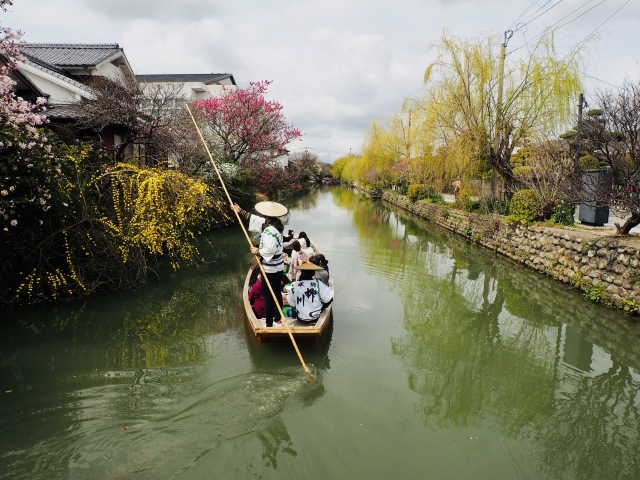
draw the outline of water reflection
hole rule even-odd
[[[135,474],[142,478],[156,478],[164,472],[190,472],[196,479],[215,471],[220,475],[258,463],[271,470],[277,469],[280,455],[296,456],[296,450],[281,415],[287,403],[310,406],[325,394],[321,374],[329,368],[328,353],[332,332],[321,342],[300,348],[321,381],[310,385],[289,345],[254,345],[247,341],[244,314],[240,296],[248,260],[242,255],[225,255],[244,239],[239,235],[227,232],[216,239],[216,261],[203,268],[183,270],[160,284],[153,284],[133,293],[114,293],[92,301],[56,306],[54,316],[46,309],[26,309],[14,312],[3,325],[0,347],[0,384],[5,396],[0,396],[0,479],[9,471],[11,478],[120,478]]]
[[[0,478],[206,478],[420,478],[426,471],[438,478],[630,478],[638,476],[638,369],[640,365],[639,327],[615,311],[596,308],[573,291],[407,215],[339,188],[319,195],[315,206],[304,215],[295,209],[292,214],[294,229],[305,230],[327,251],[339,290],[334,307],[335,322],[321,342],[300,345],[301,352],[320,381],[310,384],[289,344],[255,344],[247,333],[240,293],[247,266],[242,234],[229,230],[215,239],[215,261],[201,269],[184,270],[130,294],[112,294],[81,303],[16,312],[11,323],[0,324],[0,381],[6,393],[0,392]]]
[[[292,354],[292,345],[288,342],[268,342],[262,343],[254,336],[245,321],[245,334],[249,352],[254,371],[272,371],[280,367],[293,368],[300,365],[298,357]],[[316,342],[299,342],[298,346],[307,365],[316,373],[325,371],[330,369],[329,350],[333,336],[334,325],[332,315],[329,324],[324,334]]]
[[[421,396],[414,408],[425,426],[431,429],[462,427],[488,428],[516,440],[529,444],[545,476],[563,478],[638,478],[640,474],[638,459],[640,416],[639,399],[640,377],[636,373],[640,349],[638,326],[617,312],[593,306],[566,288],[497,256],[474,254],[475,247],[435,226],[410,218],[405,212],[380,205],[341,189],[332,191],[335,203],[350,210],[354,224],[360,235],[363,260],[371,271],[389,278],[402,299],[405,334],[391,339],[391,349],[405,364],[408,388]]]
[[[262,457],[265,462],[265,466],[277,469],[277,453],[282,452],[295,457],[297,453],[292,447],[292,442],[284,423],[280,417],[275,417],[269,420],[266,424],[257,431],[257,435],[262,443],[264,450]]]
[[[304,213],[316,207],[318,200],[323,192],[328,188],[326,187],[322,187],[320,188],[314,188],[309,192],[301,194],[297,194],[284,200],[283,203],[291,210],[297,210]]]

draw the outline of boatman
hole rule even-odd
[[[333,301],[334,292],[331,288],[313,277],[317,270],[322,270],[322,267],[316,265],[310,262],[306,262],[297,267],[301,273],[299,281],[292,282],[291,289],[288,295],[288,303],[296,310],[298,322],[304,325],[310,325],[316,322],[325,308]]]
[[[282,287],[284,275],[283,234],[284,227],[279,218],[289,213],[287,207],[276,202],[265,201],[257,203],[254,208],[265,220],[259,246],[250,248],[252,254],[262,257],[262,265],[266,275],[266,279],[273,289],[279,305],[283,308]],[[277,308],[266,281],[263,281],[263,287],[262,291],[264,304],[264,310],[267,327],[283,325]],[[239,206],[234,205],[234,209],[238,212]]]

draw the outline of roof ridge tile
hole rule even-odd
[[[33,43],[25,42],[24,46],[28,48],[28,47],[37,48],[101,48],[119,49],[120,47],[118,43],[92,43],[94,44],[86,43],[87,44],[79,43]]]

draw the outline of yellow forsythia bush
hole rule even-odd
[[[192,242],[195,227],[206,228],[211,220],[210,211],[221,207],[221,202],[215,202],[209,194],[207,185],[203,181],[191,178],[179,172],[165,169],[143,168],[128,164],[119,164],[109,172],[112,184],[111,192],[116,218],[103,220],[120,239],[119,247],[125,263],[132,248],[142,248],[150,254],[166,254],[172,258],[176,268],[178,259],[189,259],[197,252]]]

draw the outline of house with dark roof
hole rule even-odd
[[[33,100],[38,97],[47,97],[47,114],[50,119],[64,124],[75,116],[74,109],[67,106],[94,98],[94,94],[89,86],[88,80],[93,77],[103,77],[115,79],[119,77],[134,77],[141,85],[158,86],[174,99],[172,108],[182,108],[186,101],[199,100],[221,95],[225,88],[238,88],[232,74],[224,73],[190,74],[157,74],[135,75],[123,50],[117,43],[105,44],[26,43],[23,49],[25,61],[19,63],[19,69],[11,73],[16,83],[16,94],[27,100]],[[115,150],[129,133],[114,125],[106,128],[99,135],[105,147],[109,150]]]
[[[174,85],[178,87],[174,90],[179,90],[176,97],[189,101],[194,100],[201,100],[221,95],[225,88],[236,88],[236,83],[232,74],[224,73],[211,73],[207,74],[154,74],[136,75],[136,79],[142,84],[151,84]]]
[[[88,78],[98,76],[114,78],[118,76],[134,76],[133,71],[122,48],[117,43],[109,44],[71,44],[49,43],[26,43],[23,50],[27,62],[21,62],[19,71],[14,75],[17,85],[18,94],[26,99],[33,99],[39,96],[47,97],[50,117],[65,117],[64,105],[92,98],[91,89],[85,84]],[[157,74],[135,75],[136,79],[143,84],[161,84],[173,86],[172,90],[179,92],[176,96],[181,102],[204,99],[221,94],[225,88],[236,88],[236,83],[232,74],[224,73],[209,73],[205,74]]]
[[[30,90],[36,89],[46,97],[53,114],[57,106],[73,103],[92,97],[90,89],[86,86],[85,81],[88,77],[96,76],[113,77],[119,75],[132,76],[133,72],[122,48],[117,44],[65,44],[43,43],[27,43],[22,51],[27,60],[19,64],[19,72],[29,85]]]

